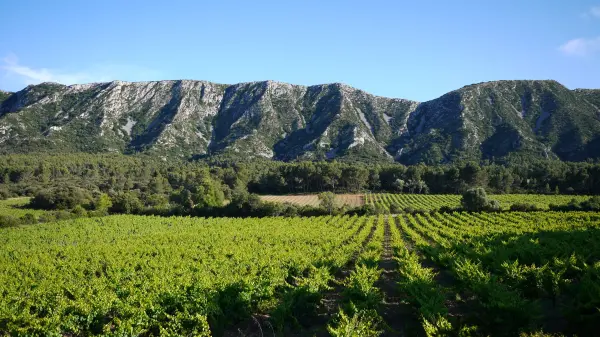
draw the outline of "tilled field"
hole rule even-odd
[[[318,206],[319,202],[318,195],[314,194],[310,195],[267,195],[261,196],[262,201],[277,202],[287,202],[295,204],[302,206],[310,205],[311,206]],[[335,196],[339,206],[346,205],[353,207],[360,206],[364,204],[364,194],[339,194]]]

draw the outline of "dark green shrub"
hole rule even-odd
[[[522,203],[515,203],[510,206],[510,211],[530,212],[535,211],[539,211],[541,210],[538,206],[534,204]]]
[[[52,210],[63,210],[72,209],[79,205],[83,207],[87,207],[92,203],[93,199],[90,192],[81,188],[72,186],[65,186],[63,187],[57,187],[40,191],[30,200],[30,207],[39,209]]]
[[[489,200],[489,202],[487,206],[484,210],[484,211],[489,212],[498,212],[502,210],[500,203],[496,200]]]
[[[112,201],[110,197],[107,194],[103,193],[99,193],[93,201],[91,206],[93,210],[98,211],[105,212],[109,210],[112,206]]]
[[[449,206],[445,205],[441,207],[440,206],[439,212],[442,213],[451,213],[455,211],[455,209]]]
[[[580,203],[576,199],[572,199],[568,204],[564,205],[560,205],[550,204],[549,206],[550,210],[555,211],[600,211],[600,196],[594,196],[589,199]]]
[[[20,222],[24,224],[30,225],[34,224],[38,222],[37,218],[31,213],[26,213],[25,215],[20,218]]]
[[[290,217],[295,217],[299,215],[299,211],[297,206],[294,204],[289,203],[285,203],[283,204],[284,208],[282,214],[283,216]]]
[[[391,205],[390,203],[389,209],[390,213],[395,214],[401,213],[402,211],[402,209],[400,205],[396,203],[392,203]]]
[[[492,200],[488,198],[487,194],[483,188],[473,188],[475,189],[470,189],[464,193],[461,200],[461,204],[464,210],[473,212],[490,211],[498,211],[501,209],[500,205],[496,200]]]
[[[581,209],[587,211],[600,211],[600,196],[594,196],[589,199],[581,203]]]
[[[161,194],[152,194],[148,196],[147,196],[145,200],[146,205],[155,209],[167,209],[169,206],[169,201],[167,197],[165,195]]]
[[[66,220],[75,218],[74,217],[74,215],[69,212],[61,210],[53,212],[52,213],[55,221]]]
[[[375,208],[373,205],[369,204],[364,204],[364,205],[357,207],[352,208],[347,210],[344,214],[353,215],[361,215],[374,214],[375,212]]]
[[[14,216],[0,215],[0,228],[5,227],[14,227],[20,225],[21,223],[18,218],[12,217]]]
[[[306,205],[298,208],[298,214],[301,216],[317,216],[328,215],[327,211],[323,208]]]
[[[81,205],[77,205],[72,209],[71,213],[77,216],[78,217],[83,217],[87,216],[87,211]]]
[[[126,214],[139,213],[144,207],[137,194],[133,192],[122,192],[112,197],[113,202],[110,211],[114,213],[124,213]]]
[[[10,197],[10,193],[7,189],[1,188],[0,189],[0,200],[5,200],[9,198]]]
[[[279,216],[283,213],[284,209],[284,205],[280,203],[274,202],[262,202],[259,207],[254,210],[254,215],[257,216],[263,217],[268,216]]]

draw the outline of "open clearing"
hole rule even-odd
[[[309,205],[310,206],[319,206],[319,202],[318,195],[314,194],[309,195],[267,195],[261,196],[262,201],[275,202],[287,202],[303,206]],[[336,197],[336,201],[339,206],[346,205],[353,207],[360,206],[364,204],[364,194],[337,194]]]

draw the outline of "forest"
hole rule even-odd
[[[31,206],[38,209],[55,210],[95,211],[99,214],[112,213],[155,214],[172,215],[179,214],[231,216],[308,215],[323,215],[323,211],[309,206],[299,210],[289,205],[261,202],[256,194],[304,194],[328,191],[336,193],[461,194],[474,187],[482,188],[492,194],[600,195],[600,163],[572,163],[557,161],[542,161],[504,166],[500,165],[470,162],[439,166],[388,164],[373,164],[329,161],[309,162],[239,161],[224,160],[170,161],[143,155],[38,154],[34,155],[6,155],[0,161],[0,198],[23,196],[32,197]],[[363,209],[358,214],[369,213]]]

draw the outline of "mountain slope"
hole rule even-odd
[[[0,103],[1,103],[9,97],[12,93],[0,90]]]
[[[3,103],[0,109],[0,139],[4,151],[16,152],[44,149],[60,151],[87,151],[91,152],[106,151],[128,152],[139,151],[169,152],[179,155],[190,155],[189,149],[205,150],[210,139],[210,122],[217,112],[226,86],[199,81],[169,81],[134,83],[116,82],[68,86],[47,83],[29,87],[13,95]]]
[[[581,160],[598,155],[593,148],[600,135],[600,112],[594,104],[600,100],[600,91],[589,90],[570,90],[555,81],[498,81],[471,85],[449,93],[437,99],[420,104],[408,121],[408,129],[404,134],[393,142],[391,149],[402,153],[401,160],[408,163],[450,161],[458,159],[491,159],[517,154],[528,156],[551,158],[559,158],[563,160]]]
[[[2,152],[51,151],[85,151],[146,152],[164,155],[188,156],[221,153],[228,153],[281,159],[308,158],[342,155],[357,147],[361,153],[369,153],[378,158],[391,158],[382,145],[394,134],[394,129],[403,126],[395,119],[405,121],[410,107],[415,107],[416,103],[403,100],[377,97],[340,84],[321,85],[306,87],[269,81],[237,84],[230,86],[201,81],[168,81],[131,83],[116,81],[108,83],[66,86],[52,83],[30,86],[6,99],[0,107],[0,148]]]
[[[141,152],[163,156],[185,157],[224,154],[246,158],[258,156],[282,160],[339,158],[361,158],[365,160],[395,160],[405,163],[441,163],[464,159],[496,159],[517,156],[579,160],[598,157],[600,152],[600,90],[570,90],[555,81],[499,81],[470,85],[423,103],[401,99],[378,97],[340,83],[309,86],[302,86],[269,81],[225,85],[202,81],[181,80],[131,83],[119,81],[69,86],[51,83],[30,86],[16,93],[0,92],[0,153],[26,152],[30,151]]]

